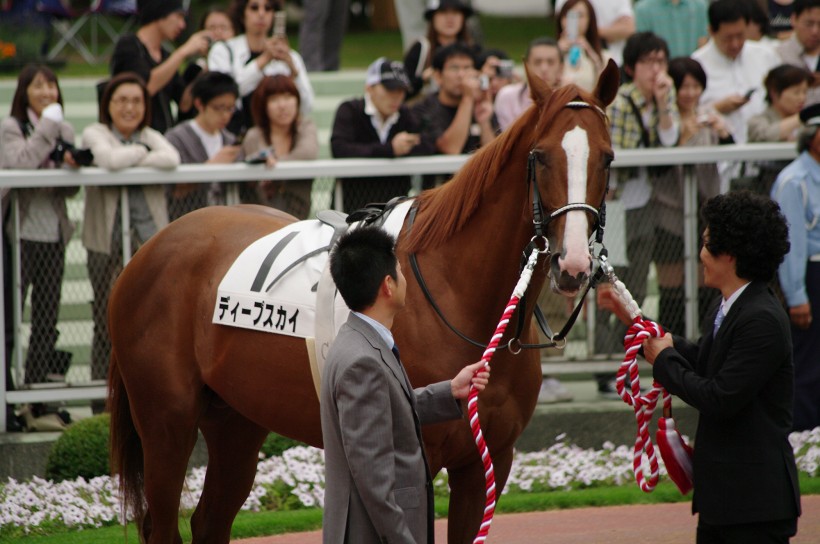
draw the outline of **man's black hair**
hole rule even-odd
[[[489,58],[489,57],[494,56],[500,60],[509,60],[510,58],[508,54],[504,51],[500,49],[485,49],[478,53],[475,57],[476,68],[481,69]]]
[[[456,42],[440,48],[435,53],[432,60],[432,68],[439,71],[443,70],[445,63],[451,58],[461,56],[469,58],[475,67],[476,61],[474,52],[471,47],[461,42]]]
[[[738,191],[719,195],[707,201],[702,211],[706,226],[709,231],[706,249],[713,255],[730,255],[736,258],[736,274],[740,279],[770,281],[783,261],[790,248],[788,237],[788,225],[777,203],[768,197],[748,191]]]
[[[796,18],[804,11],[808,9],[816,8],[820,8],[820,0],[794,0],[792,7],[792,13]]]
[[[714,32],[718,31],[721,24],[728,23],[734,23],[742,19],[748,23],[750,18],[749,11],[746,3],[750,0],[716,0],[708,6],[708,17],[710,29]]]
[[[559,53],[559,57],[563,64],[563,55],[560,54],[560,49],[557,42],[554,38],[548,37],[538,37],[529,42],[527,49],[524,56],[524,60],[529,59],[530,54],[533,48],[537,47],[542,46],[552,47],[558,49]]]
[[[214,71],[209,71],[201,74],[196,78],[192,85],[191,92],[193,99],[201,99],[203,106],[207,105],[210,101],[220,96],[227,94],[231,94],[235,97],[239,97],[239,91],[237,83],[231,75],[225,73]]]
[[[669,60],[669,51],[667,43],[663,38],[651,32],[636,32],[628,38],[623,51],[623,66],[634,73],[635,64],[642,58],[647,55],[657,51],[662,51]]]
[[[372,305],[376,300],[381,283],[387,275],[397,280],[397,259],[394,251],[395,239],[383,229],[376,227],[361,227],[350,231],[340,237],[330,256],[330,267],[331,275],[343,299],[349,308],[354,311],[361,311]]]

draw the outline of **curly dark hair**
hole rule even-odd
[[[736,258],[736,273],[738,277],[749,280],[770,281],[790,248],[788,237],[788,226],[778,204],[769,197],[747,191],[738,191],[720,195],[709,200],[703,207],[702,214],[709,233],[706,249],[713,255],[727,254]]]

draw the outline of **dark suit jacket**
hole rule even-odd
[[[352,544],[401,543],[432,543],[432,483],[421,441],[421,424],[434,423],[462,417],[460,406],[452,396],[449,380],[414,390],[410,389],[403,367],[376,331],[352,312],[330,348],[322,376],[321,393],[321,418],[325,454],[326,484],[323,519],[323,540],[325,544],[348,542]]]
[[[333,158],[395,158],[391,141],[400,132],[419,133],[419,126],[407,106],[402,105],[399,110],[399,119],[390,129],[385,144],[381,142],[369,116],[365,111],[365,99],[360,98],[348,100],[340,104],[336,112],[333,124],[331,139],[331,150]],[[411,176],[388,176],[390,177],[343,178],[344,211],[350,212],[362,207],[369,203],[386,202],[394,197],[407,195],[411,185]],[[407,156],[429,155],[435,153],[435,149],[429,149],[420,144],[413,148]]]
[[[789,319],[779,302],[765,283],[757,281],[751,283],[733,304],[714,339],[708,332],[695,344],[674,336],[674,349],[663,350],[656,359],[653,370],[654,378],[668,390],[698,410],[700,414],[694,446],[694,483],[693,512],[699,512],[701,520],[713,526],[790,519],[800,515],[799,489],[794,454],[787,437],[791,428],[794,375]],[[714,323],[715,310],[710,315],[708,323]]]

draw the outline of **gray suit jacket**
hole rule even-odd
[[[326,468],[326,487],[324,503],[323,540],[324,544],[350,542],[358,544],[381,543],[432,543],[432,483],[421,441],[420,424],[434,423],[462,417],[461,407],[452,396],[448,380],[411,390],[403,367],[376,331],[352,312],[329,350],[321,385],[321,416]]]

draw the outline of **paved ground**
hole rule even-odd
[[[690,513],[690,503],[589,508],[520,514],[499,515],[494,519],[487,542],[510,544],[537,544],[541,543],[562,544],[634,544],[644,542],[655,544],[694,544],[696,520]],[[799,525],[798,535],[792,540],[792,544],[817,544],[820,540],[820,495],[806,497],[802,499],[803,513]],[[321,532],[314,531],[279,536],[239,540],[233,544],[316,544],[321,542]],[[436,542],[446,543],[446,519],[436,522]]]

